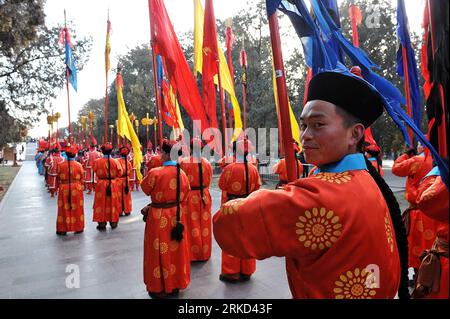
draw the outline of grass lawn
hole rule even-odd
[[[14,178],[18,172],[20,168],[20,166],[18,167],[14,167],[6,165],[0,165],[0,201],[2,200],[12,182],[13,182]]]

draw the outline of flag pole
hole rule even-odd
[[[149,1],[149,6],[150,28],[150,33],[151,37],[150,41],[151,45],[152,55],[153,75],[155,91],[156,98],[156,102],[155,106],[158,119],[158,125],[159,137],[160,149],[162,149],[162,131],[161,108],[161,98],[160,93],[158,88],[157,75],[157,70],[156,57],[155,52],[154,25],[152,17],[153,15],[151,5],[151,1]],[[155,143],[156,141],[156,135],[155,137]],[[157,143],[154,147],[156,148]]]
[[[351,21],[352,33],[352,43],[355,47],[359,47],[359,41],[358,26],[361,22],[362,18],[360,9],[358,5],[353,3],[351,3],[349,7],[349,16]],[[373,137],[370,126],[369,128],[368,126],[365,131],[365,137],[368,137],[369,140],[374,140]],[[305,97],[305,102],[306,100],[306,95]],[[358,75],[361,76],[362,78],[362,75]]]
[[[69,126],[68,124],[69,130],[69,136],[68,138],[69,144],[72,144],[72,129],[71,122],[70,107],[70,103],[69,76],[69,69],[66,63],[66,88],[67,92],[68,112],[68,116]],[[64,24],[65,40],[67,44],[68,38],[68,32],[66,20],[66,11],[64,8]]]
[[[403,68],[404,74],[404,82],[405,92],[407,104],[407,113],[410,118],[412,118],[411,105],[411,100],[409,82],[409,78],[407,60],[406,48],[402,45]],[[413,140],[414,136],[412,130],[408,126],[408,135],[412,145],[409,146],[413,147],[414,146],[414,142]]]
[[[225,33],[226,33],[226,38],[227,58],[227,62],[231,78],[231,83],[233,87],[233,89],[235,88],[234,77],[234,70],[232,62],[232,51],[233,39],[232,24],[232,20],[230,17],[226,22],[227,25]],[[229,112],[230,116],[229,118],[230,122],[230,127],[233,127],[233,119],[231,115],[231,112]],[[228,99],[228,95],[227,98],[226,105],[229,105],[229,103],[231,99]],[[244,129],[245,131],[245,126]]]
[[[247,96],[247,68],[248,64],[247,59],[247,55],[245,49],[245,37],[243,34],[242,41],[242,49],[240,53],[240,63],[243,70],[242,80],[243,100],[243,105],[244,121],[243,126],[245,131],[247,127],[247,113],[246,108],[247,100],[246,102]]]
[[[228,138],[227,140],[226,123],[226,117],[224,103],[224,94],[222,86],[221,78],[220,73],[220,63],[218,59],[216,62],[218,74],[217,72],[218,79],[219,91],[220,106],[222,119],[222,128],[223,132],[222,139],[223,146],[222,150],[224,156],[226,153],[225,151],[227,147]]]
[[[441,121],[441,125],[437,127],[438,133],[438,142],[439,154],[444,157],[447,156],[447,133],[446,129],[447,125],[447,121],[445,109],[446,105],[445,97],[443,88],[441,83],[439,85],[439,89],[441,101],[442,113]],[[433,61],[435,56],[435,37],[434,33],[435,27],[433,18],[433,14],[431,6],[431,0],[427,0],[429,19],[431,37],[432,51],[432,55]]]
[[[296,178],[296,171],[295,167],[296,163],[294,152],[290,118],[288,106],[287,91],[284,67],[281,47],[281,43],[277,16],[276,11],[269,17],[269,23],[273,56],[275,71],[277,86],[277,92],[279,104],[279,111],[285,155],[287,174],[288,181],[294,181]]]
[[[105,71],[106,75],[105,96],[105,109],[104,130],[104,143],[105,145],[108,141],[108,87],[109,55],[109,49],[110,51],[109,42],[110,25],[109,14],[109,9],[108,9],[107,30],[107,35],[105,51]],[[112,140],[112,135],[111,138]]]

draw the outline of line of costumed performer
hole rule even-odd
[[[49,170],[48,174],[49,186],[49,190],[51,194],[51,197],[54,197],[56,193],[57,195],[58,189],[57,168],[59,164],[63,162],[65,160],[63,156],[61,154],[61,146],[59,142],[58,142],[55,148],[51,151],[52,153],[52,161]]]
[[[421,262],[420,257],[423,251],[431,247],[436,236],[436,232],[438,223],[424,214],[416,205],[418,193],[418,189],[420,182],[432,168],[432,158],[430,152],[424,150],[423,146],[418,145],[418,150],[419,154],[417,156],[415,148],[411,148],[394,161],[392,169],[392,173],[397,176],[406,177],[405,193],[404,195],[410,206],[403,212],[403,218],[408,236],[409,252],[409,267],[413,267],[416,274]]]
[[[102,158],[96,160],[93,165],[93,172],[97,175],[98,179],[95,190],[93,221],[98,223],[97,229],[100,231],[106,230],[106,226],[109,221],[112,230],[118,226],[119,218],[119,207],[121,207],[120,197],[121,189],[121,183],[119,179],[122,175],[122,169],[120,163],[115,159],[111,157],[111,154],[113,149],[112,144],[108,142],[101,146],[101,150],[103,154]]]
[[[376,89],[364,80],[352,75],[335,72],[325,72],[315,75],[310,81],[306,104],[303,109],[300,120],[301,141],[306,161],[318,167],[309,177],[295,180],[279,190],[259,190],[244,198],[229,201],[213,216],[213,228],[215,239],[224,251],[240,258],[252,258],[263,259],[273,256],[286,257],[286,270],[290,289],[294,298],[342,299],[353,298],[394,298],[398,292],[399,298],[408,298],[407,238],[398,203],[389,187],[361,152],[365,128],[370,126],[382,113],[385,100]],[[358,201],[344,201],[343,198],[358,198]]]
[[[162,298],[178,294],[179,290],[187,288],[190,281],[190,258],[187,237],[183,234],[186,223],[185,211],[187,210],[186,201],[190,188],[188,177],[181,169],[179,163],[171,159],[179,160],[177,154],[170,155],[175,142],[164,140],[162,147],[161,159],[163,162],[162,166],[152,169],[142,181],[141,186],[142,191],[151,198],[151,204],[142,209],[143,218],[146,223],[144,239],[144,282],[149,295],[153,298]]]
[[[121,165],[122,174],[119,179],[120,183],[120,187],[121,191],[119,192],[120,196],[120,208],[119,212],[121,216],[122,215],[129,216],[132,211],[132,198],[129,185],[130,181],[129,176],[132,170],[132,165],[127,159],[130,152],[129,146],[123,146],[119,149],[121,157],[117,159]]]
[[[81,164],[75,161],[75,157],[78,152],[77,146],[69,144],[65,149],[68,160],[59,163],[56,170],[59,188],[58,193],[58,213],[56,227],[56,234],[61,235],[65,235],[69,232],[82,233],[84,230],[84,195],[83,190],[84,174],[84,170]]]
[[[225,204],[238,198],[241,199],[245,198],[255,191],[259,189],[261,185],[261,180],[256,166],[248,162],[249,146],[248,139],[245,138],[236,143],[236,161],[225,166],[219,178],[219,188],[226,193],[226,201],[222,205],[220,210],[226,215],[234,213],[233,207]],[[251,257],[243,257],[239,255],[235,255],[227,249],[223,249],[222,254],[221,273],[219,279],[226,282],[236,282],[249,280],[251,276],[256,270],[256,260]],[[239,224],[233,226],[239,228]],[[239,222],[234,220],[229,222]]]
[[[200,155],[204,146],[202,140],[198,138],[193,138],[190,144],[191,156],[183,159],[181,163],[181,168],[187,175],[191,189],[187,198],[187,214],[186,219],[187,225],[187,237],[191,261],[206,261],[210,259],[212,246],[212,229],[211,212],[212,202],[209,189],[212,178],[212,167],[208,160]]]
[[[413,294],[413,298],[440,299],[449,299],[449,251],[448,246],[449,216],[448,212],[449,208],[449,192],[442,179],[438,167],[434,167],[424,178],[421,182],[418,189],[417,206],[425,215],[439,224],[434,242],[430,247],[423,251],[420,257],[421,263],[419,267]]]
[[[88,191],[87,195],[88,194],[92,194],[91,193],[93,189],[95,192],[95,187],[97,183],[98,175],[97,177],[93,168],[94,164],[96,160],[102,157],[101,153],[97,151],[97,142],[95,138],[91,135],[90,140],[91,138],[91,142],[90,147],[88,152],[86,152],[86,163],[85,161],[86,169],[86,176],[85,180],[86,188]]]

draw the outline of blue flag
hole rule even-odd
[[[406,48],[406,60],[409,84],[409,88],[411,103],[411,111],[413,120],[417,127],[421,127],[421,119],[420,96],[418,77],[418,73],[414,51],[411,44],[408,27],[408,18],[405,9],[405,4],[403,0],[398,0],[397,5],[397,33],[400,43],[397,53],[397,73],[404,79],[404,69],[403,65],[405,61],[403,61],[403,48]]]
[[[65,63],[67,67],[67,69],[69,73],[69,81],[76,92],[77,90],[77,72],[75,64],[75,61],[72,49],[71,50],[70,44],[68,38],[68,31],[66,31],[65,40]]]
[[[340,29],[330,15],[322,0],[310,0],[316,19],[315,24],[302,0],[266,0],[267,10],[269,18],[278,9],[288,15],[297,33],[301,40],[308,66],[312,68],[314,74],[325,71],[336,71],[351,74],[339,60],[335,51],[329,46],[329,40],[334,39],[344,53],[351,60],[352,64],[360,66],[364,79],[382,95],[385,109],[400,130],[407,144],[412,145],[404,124],[410,127],[419,141],[429,149],[440,169],[444,174],[443,180],[448,186],[448,167],[423,134],[418,126],[410,119],[400,105],[406,104],[406,100],[398,89],[390,82],[372,71],[373,68],[380,68],[372,62],[364,51],[356,47],[343,36]]]

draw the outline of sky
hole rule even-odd
[[[79,110],[91,99],[96,99],[104,97],[105,89],[104,54],[106,35],[106,24],[109,8],[109,15],[112,27],[111,42],[111,65],[116,66],[118,56],[123,55],[136,46],[150,42],[150,31],[148,5],[148,0],[131,0],[127,1],[119,0],[46,0],[45,10],[46,18],[46,25],[53,26],[64,23],[64,8],[69,22],[68,27],[75,30],[77,36],[91,36],[93,41],[89,60],[82,71],[78,72],[78,91],[70,90],[71,117],[72,121],[76,118]],[[164,0],[167,10],[176,31],[178,35],[193,29],[194,11],[193,0]],[[246,7],[247,0],[213,0],[216,19],[223,20],[233,16]],[[411,30],[420,33],[423,10],[425,0],[405,0],[408,17]],[[51,102],[53,111],[61,113],[60,127],[68,125],[67,94],[65,88],[60,90],[57,98]],[[34,137],[46,136],[48,131],[46,116],[42,116],[40,122],[30,131],[30,135]],[[114,73],[109,73],[109,84],[114,80]],[[294,41],[293,45],[301,46],[299,42]],[[397,0],[392,0],[395,7]],[[296,32],[291,28],[293,36]]]

